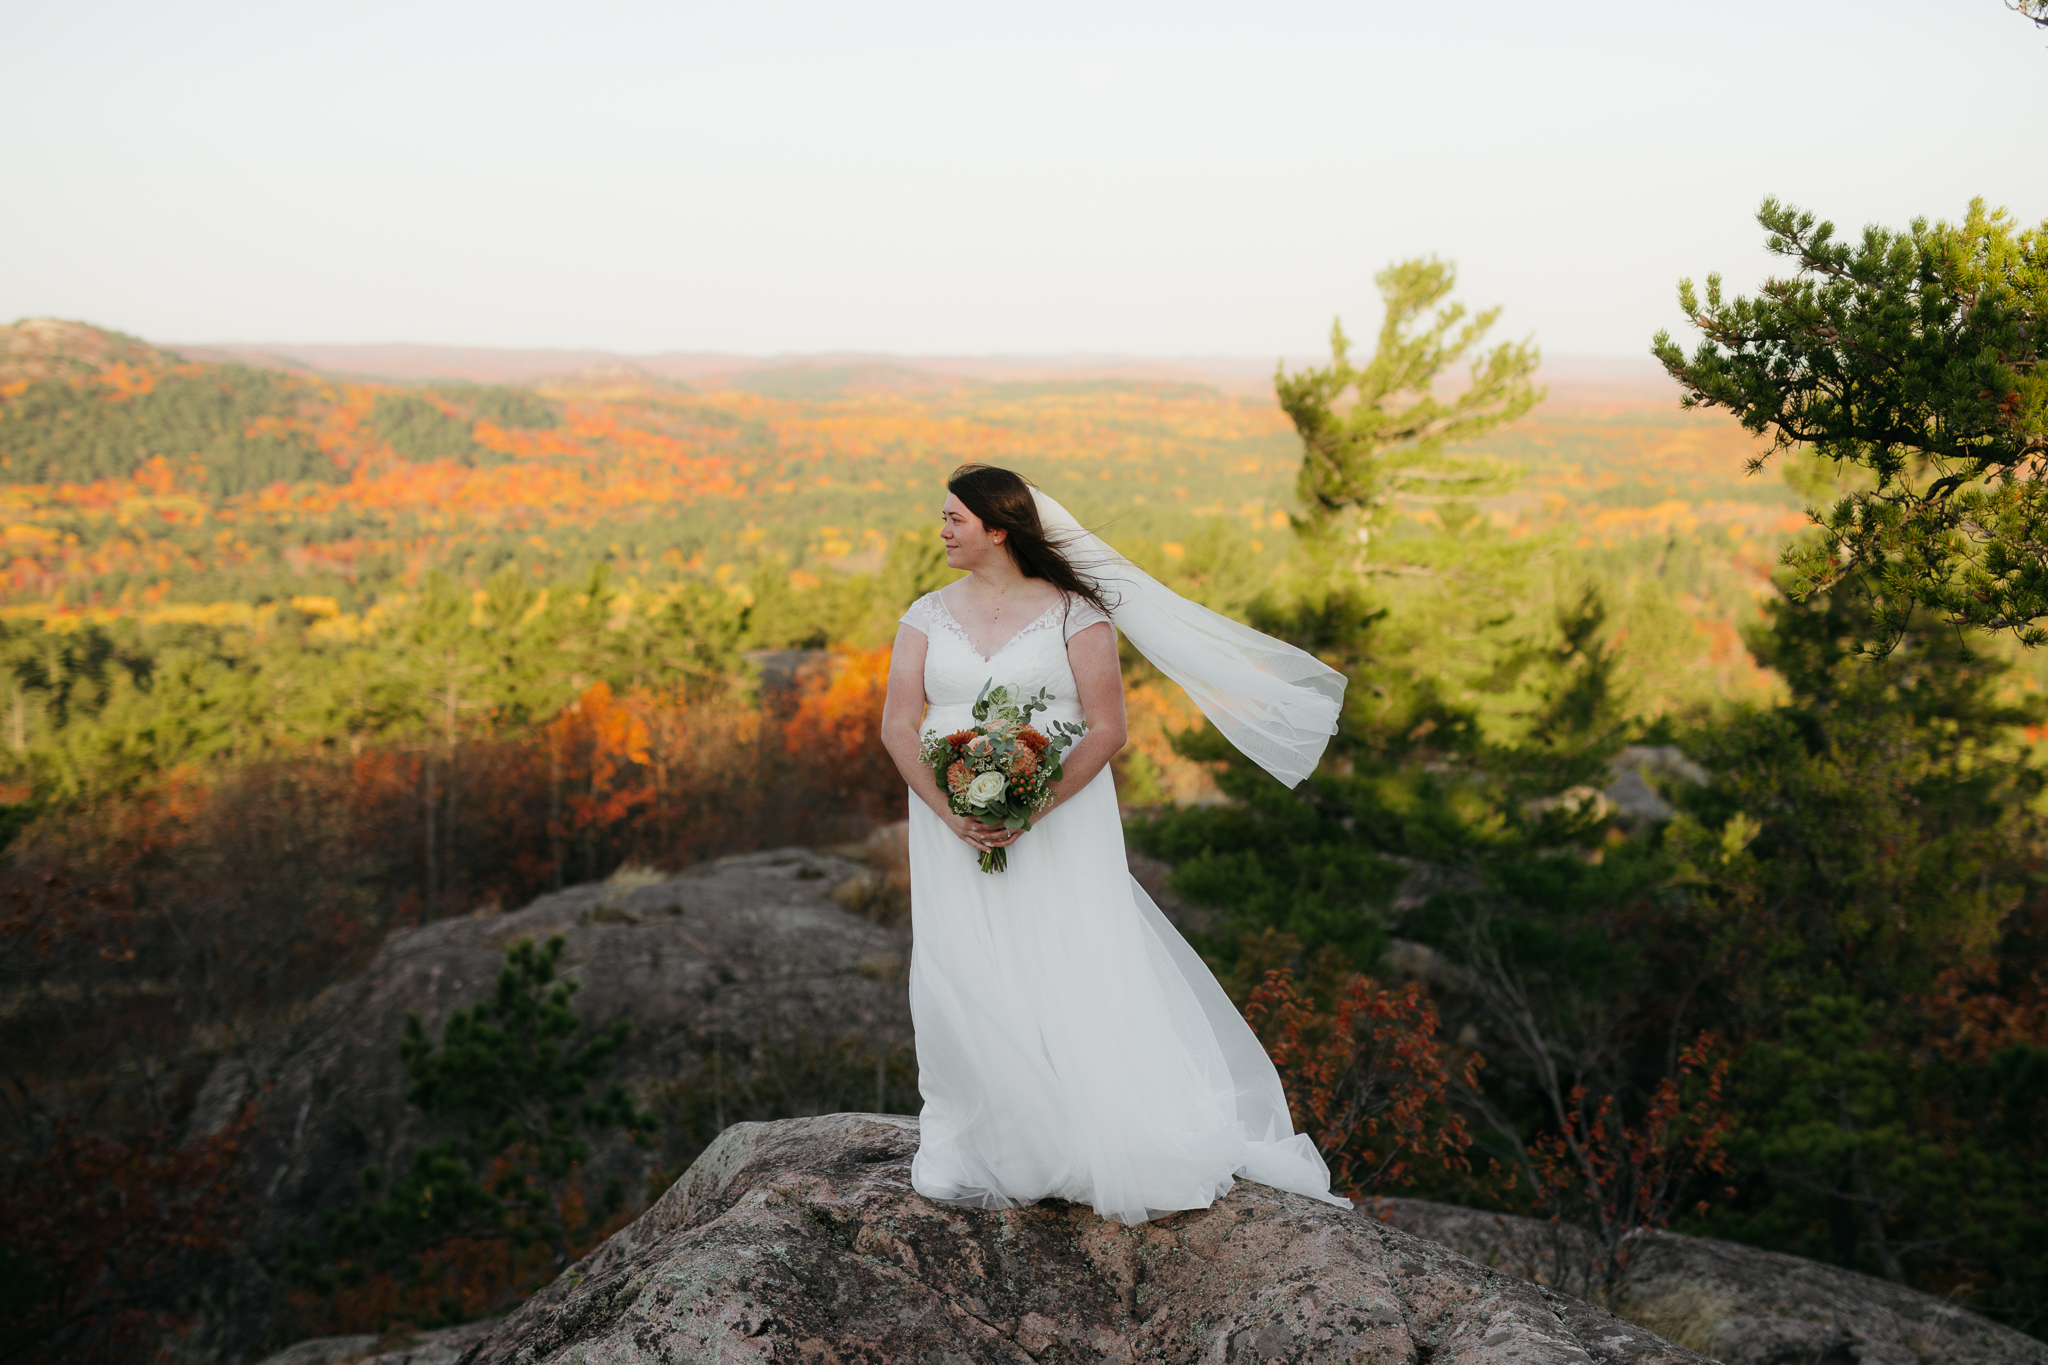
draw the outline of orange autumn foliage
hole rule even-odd
[[[1349,976],[1333,1006],[1324,1010],[1285,968],[1269,971],[1245,1007],[1245,1015],[1278,1069],[1296,1130],[1309,1134],[1331,1167],[1332,1188],[1362,1200],[1385,1186],[1412,1183],[1415,1161],[1437,1162],[1445,1169],[1464,1169],[1471,1138],[1462,1119],[1447,1108],[1452,1075],[1436,1037],[1438,1019],[1435,1007],[1415,982],[1389,990],[1361,973]],[[1482,1059],[1470,1053],[1461,1069],[1464,1085],[1474,1086]]]
[[[880,819],[884,807],[899,798],[903,782],[879,742],[882,710],[886,698],[892,651],[887,647],[837,652],[829,663],[823,685],[806,687],[782,730],[784,752],[812,774],[817,784],[865,818]]]
[[[768,547],[809,555],[782,574],[802,591],[844,571],[858,531],[831,549],[849,523],[887,541],[906,525],[905,506],[963,459],[1023,467],[1071,494],[1109,493],[1129,505],[1176,503],[1177,515],[1235,520],[1260,537],[1285,527],[1286,480],[1295,467],[1290,423],[1275,404],[1186,385],[1129,384],[1022,393],[940,379],[904,388],[881,379],[807,397],[677,389],[642,376],[590,376],[548,385],[539,394],[555,423],[535,430],[504,426],[452,389],[406,389],[445,416],[466,421],[479,459],[408,457],[379,435],[376,412],[390,385],[297,373],[285,381],[291,401],[250,430],[316,448],[345,480],[273,484],[224,497],[208,493],[205,470],[174,450],[127,474],[81,482],[15,483],[0,588],[14,608],[139,614],[156,598],[207,593],[286,600],[296,581],[334,576],[387,597],[416,587],[421,574],[485,561],[544,579],[610,551],[622,571],[652,582],[671,553],[701,573],[727,557],[743,566]],[[1698,534],[1760,585],[1772,571],[1777,537],[1797,521],[1777,497],[1749,489],[1736,474],[1753,443],[1735,422],[1670,421],[1661,390],[1622,389],[1557,395],[1493,452],[1528,459],[1534,499],[1508,517],[1515,535],[1567,528],[1599,545]],[[100,346],[73,384],[82,399],[120,410],[171,374],[237,383],[234,371]],[[1171,800],[1211,797],[1201,770],[1175,762],[1149,714],[1151,700],[1133,696],[1133,740]],[[1721,669],[1732,684],[1755,685],[1739,653]],[[1637,488],[1652,485],[1663,498],[1646,508]],[[1193,717],[1175,712],[1165,729],[1177,730]]]
[[[653,708],[653,697],[641,692],[623,701],[614,697],[610,684],[599,682],[589,687],[547,726],[546,740],[558,752],[572,754],[580,779],[568,797],[568,819],[556,831],[558,836],[618,823],[656,798],[648,766],[650,731],[645,712]]]

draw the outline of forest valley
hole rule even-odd
[[[2036,1334],[2048,1333],[2048,829],[2037,743],[2046,723],[2024,565],[1980,549],[2025,520],[2047,404],[2037,345],[2047,237],[1985,213],[1852,248],[1769,203],[1763,225],[1839,335],[1872,290],[1968,323],[1893,330],[1891,346],[1948,349],[1909,401],[1945,418],[1876,429],[1835,389],[1771,390],[1823,364],[1772,366],[1769,301],[1683,298],[1706,341],[1691,358],[1660,337],[1660,406],[1543,402],[1533,345],[1487,345],[1440,262],[1403,262],[1380,277],[1388,315],[1364,361],[1337,330],[1329,364],[1279,376],[1277,405],[1142,383],[705,392],[610,375],[533,386],[391,385],[196,362],[78,324],[19,323],[0,340],[0,499],[8,503],[0,695],[0,1055],[0,1359],[122,1360],[203,1354],[251,1197],[236,1175],[245,1126],[187,1131],[211,1066],[284,1025],[400,927],[522,903],[547,889],[776,845],[851,845],[900,816],[901,785],[875,740],[897,615],[950,577],[926,523],[952,465],[977,458],[1026,471],[1180,591],[1319,654],[1352,680],[1321,771],[1290,793],[1224,746],[1173,687],[1127,651],[1134,740],[1116,767],[1132,847],[1167,864],[1200,948],[1266,1043],[1340,1186],[1534,1214],[1584,1231],[1576,1291],[1598,1296],[1643,1224],[1768,1246],[1920,1286]],[[716,1129],[665,1138],[645,1189],[582,1189],[578,1133],[655,1135],[680,1112],[606,1086],[607,1040],[582,1030],[550,945],[521,945],[473,1010],[405,1044],[414,1097],[450,1134],[293,1250],[296,1294],[267,1339],[498,1312],[652,1198]],[[904,890],[883,840],[857,911],[901,923]],[[717,1099],[719,1121],[782,1116],[742,1069]],[[1653,812],[1603,794],[1625,775],[1656,790]],[[533,1100],[512,1124],[480,1076]],[[1783,481],[1741,475],[1763,436]],[[804,1066],[908,1066],[823,1050]],[[1975,439],[1932,451],[1913,431]]]

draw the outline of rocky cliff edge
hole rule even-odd
[[[911,1190],[908,1167],[918,1139],[915,1119],[842,1114],[731,1127],[645,1215],[567,1271],[467,1353],[463,1365],[535,1365],[539,1362],[899,1362],[944,1365],[1162,1361],[1246,1365],[1341,1361],[1458,1365],[1676,1365],[1707,1360],[1595,1307],[1505,1274],[1383,1222],[1244,1181],[1212,1207],[1129,1228],[1102,1220],[1085,1208],[1056,1202],[996,1213],[934,1205]]]

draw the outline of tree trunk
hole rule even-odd
[[[590,804],[583,822],[582,845],[585,860],[581,880],[594,880],[598,863],[596,845],[596,818],[600,805],[601,788],[598,779],[600,758],[598,737],[593,729],[588,758],[589,779],[586,789]]]
[[[447,669],[443,693],[444,747],[447,770],[445,783],[447,808],[444,837],[445,880],[452,888],[456,875],[456,829],[459,786],[456,746],[456,728],[461,704],[456,652],[451,645],[446,654]]]
[[[1855,1268],[1857,1243],[1859,1239],[1854,1210],[1849,1196],[1838,1191],[1828,1194],[1827,1209],[1830,1250],[1835,1263],[1846,1268]]]
[[[548,733],[548,741],[550,764],[550,785],[549,830],[554,873],[554,888],[559,891],[564,885],[565,848],[561,828],[562,780],[559,739],[552,727]]]
[[[725,1126],[723,1099],[721,1056],[718,1035],[714,1032],[712,1040],[712,1085],[714,1105],[714,1133],[722,1133]]]
[[[671,843],[668,796],[666,734],[657,734],[651,747],[655,794],[654,801],[654,815],[656,831],[656,850],[655,859],[675,866]]]
[[[446,794],[446,811],[443,836],[444,890],[452,891],[459,880],[459,870],[456,836],[460,787],[457,751],[452,744],[446,754],[446,775],[444,783]]]
[[[435,812],[436,799],[435,786],[434,755],[430,748],[424,755],[424,773],[425,903],[430,913],[435,902],[437,877],[437,846]]]
[[[1858,1173],[1858,1185],[1863,1196],[1869,1237],[1885,1277],[1895,1283],[1905,1284],[1906,1280],[1900,1263],[1890,1247],[1883,1219],[1883,1211],[1878,1200],[1873,1196],[1867,1175]]]

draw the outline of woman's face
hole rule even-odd
[[[976,516],[955,496],[949,493],[942,507],[941,520],[941,533],[948,568],[971,572],[989,561],[992,556],[1006,554],[1002,547],[1008,533],[1001,531],[990,532]]]

